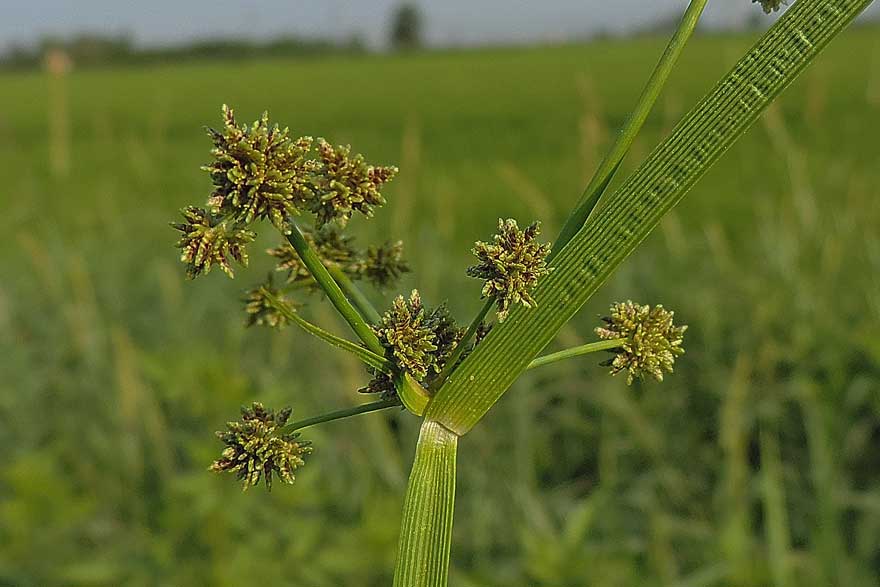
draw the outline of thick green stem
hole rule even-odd
[[[285,236],[289,242],[294,248],[305,265],[334,306],[356,334],[370,350],[379,355],[384,355],[384,349],[373,331],[358,311],[347,298],[337,283],[331,276],[319,257],[311,248],[297,225],[291,220],[291,232]]]
[[[638,133],[644,124],[683,49],[693,32],[708,0],[692,0],[683,16],[678,28],[674,34],[642,93],[636,106],[627,122],[618,135],[616,140],[585,190],[574,210],[568,218],[557,239],[550,254],[551,260],[586,223],[611,181]]]
[[[393,582],[394,587],[446,587],[451,546],[456,474],[456,457],[458,436],[433,420],[425,420],[422,425],[404,504],[397,562]]]
[[[485,318],[485,317],[495,304],[494,299],[489,299],[474,318],[460,341],[459,341],[452,354],[431,387],[432,391],[439,389],[455,368],[456,365]]]
[[[318,424],[351,417],[381,410],[397,407],[401,407],[401,403],[395,398],[368,403],[350,408],[339,410],[310,418],[291,423],[285,427],[290,432],[298,430]]]
[[[349,352],[353,354],[364,363],[385,373],[393,373],[393,366],[387,359],[357,344],[337,336],[302,318],[299,314],[282,303],[264,287],[262,293],[278,312],[291,321],[295,323],[308,332],[336,347]]]
[[[599,341],[567,349],[539,357],[535,359],[528,365],[527,369],[532,369],[550,364],[567,359],[576,357],[595,352],[618,348],[624,344],[626,339],[622,339],[605,340]]]
[[[377,324],[381,319],[380,314],[365,295],[337,265],[328,266],[328,271],[338,284],[348,298],[354,305],[365,319],[371,324]]]

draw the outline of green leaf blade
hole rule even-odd
[[[539,306],[535,309],[516,308],[505,323],[497,325],[487,337],[455,371],[429,404],[426,414],[461,436],[475,425],[554,336],[681,198],[817,55],[835,35],[839,34],[872,0],[798,0],[673,131],[671,135],[655,149],[642,166],[621,185],[553,261],[554,271],[537,287],[533,295]]]

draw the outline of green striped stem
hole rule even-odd
[[[397,561],[393,583],[394,587],[443,587],[447,586],[453,517],[456,471],[457,436],[436,422],[426,419],[422,425],[405,498]]]

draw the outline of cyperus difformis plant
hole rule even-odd
[[[708,169],[815,56],[867,6],[871,0],[798,0],[654,151],[634,173],[609,194],[605,191],[645,120],[704,9],[707,0],[692,0],[630,117],[551,247],[539,241],[537,223],[521,230],[515,221],[501,219],[497,235],[474,246],[476,261],[469,274],[482,280],[485,304],[466,329],[457,325],[444,306],[427,307],[417,292],[398,296],[383,314],[374,307],[354,282],[369,282],[386,292],[408,268],[399,241],[359,248],[342,232],[355,216],[369,218],[386,202],[382,192],[397,168],[369,165],[363,157],[319,139],[291,138],[287,129],[270,126],[266,115],[250,126],[238,126],[231,110],[224,107],[224,128],[211,133],[214,159],[207,167],[215,187],[204,208],[185,208],[179,244],[189,277],[197,277],[218,265],[231,276],[230,258],[244,265],[257,223],[266,220],[284,240],[270,252],[287,278],[282,284],[269,280],[246,294],[247,323],[281,327],[293,324],[362,360],[368,373],[364,390],[381,394],[379,400],[288,424],[289,409],[275,413],[256,403],[219,434],[226,447],[210,469],[231,472],[248,487],[263,479],[291,482],[311,447],[295,435],[302,427],[401,405],[423,421],[406,496],[394,583],[399,586],[443,586],[448,577],[458,438],[473,428],[523,371],[603,349],[614,353],[609,365],[614,373],[626,371],[628,382],[647,376],[662,380],[682,351],[683,328],[666,309],[627,302],[613,305],[594,343],[538,357],[562,327]],[[359,343],[336,336],[300,316],[300,297],[319,289],[356,334]],[[766,12],[779,9],[782,2],[758,0]],[[493,307],[497,309],[495,324],[488,318]]]

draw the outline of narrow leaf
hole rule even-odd
[[[537,355],[597,289],[695,183],[749,127],[780,92],[787,87],[837,34],[841,32],[872,0],[799,0],[788,10],[719,84],[691,111],[664,142],[655,149],[642,166],[619,187],[552,262],[556,270],[534,290],[537,309],[515,308],[506,322],[496,326],[488,336],[448,379],[429,404],[426,414],[460,435],[475,425]]]

